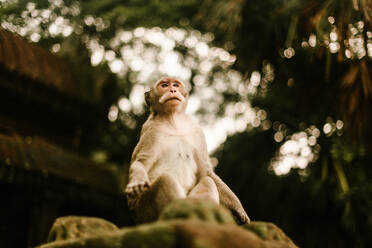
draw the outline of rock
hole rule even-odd
[[[73,239],[80,238],[84,238],[90,236],[118,230],[118,227],[111,223],[103,219],[91,217],[67,216],[56,219],[49,233],[48,238],[48,242],[63,240]]]
[[[223,248],[227,247],[236,248],[297,248],[289,238],[285,238],[280,240],[270,239],[264,239],[255,233],[244,228],[230,224],[215,224],[193,220],[172,220],[170,221],[160,221],[153,223],[130,228],[124,228],[117,231],[77,239],[57,241],[38,247],[41,248],[134,248],[138,247],[147,248],[177,248],[181,247],[186,248],[195,248],[199,247],[212,248]]]
[[[167,206],[164,209],[160,214],[159,219],[160,220],[184,219],[191,220],[199,220],[204,221],[210,223],[231,224],[235,224],[235,221],[230,211],[218,205],[211,201],[196,199],[189,199],[187,200],[182,199],[173,201]]]
[[[232,248],[293,248],[298,247],[289,239],[277,240],[263,239],[255,233],[239,226],[228,224],[222,224],[218,225],[201,222],[184,221],[173,223],[177,230],[177,242],[183,244],[183,247],[192,248],[200,247],[213,248],[223,248],[227,247]]]
[[[134,227],[118,229],[113,225],[103,225],[106,227],[101,229],[101,224],[96,230],[90,230],[94,226],[95,220],[85,227],[81,226],[76,230],[77,223],[88,223],[83,219],[66,219],[62,224],[54,225],[50,233],[57,233],[51,236],[56,236],[53,242],[40,246],[39,248],[150,248],[198,248],[202,247],[209,248],[223,248],[227,247],[236,248],[293,248],[297,247],[281,230],[272,223],[260,222],[252,222],[243,226],[236,225],[231,213],[223,207],[207,201],[195,200],[186,199],[188,200],[178,200],[169,204],[161,213],[158,221],[149,224],[145,224]],[[67,233],[60,234],[62,229]],[[103,223],[101,219],[96,223]],[[68,233],[72,231],[74,235]]]
[[[252,222],[248,224],[246,224],[242,227],[253,232],[261,238],[268,241],[278,241],[282,242],[283,241],[292,245],[289,247],[296,247],[292,241],[290,240],[288,236],[286,236],[284,232],[274,224],[273,223],[263,222]]]
[[[113,231],[109,233],[105,232],[100,234],[77,239],[63,240],[52,242],[38,247],[40,248],[123,248],[121,247],[130,248],[135,248],[139,247],[144,248],[167,248],[176,247],[176,233],[174,227],[167,222],[156,222],[152,223],[130,228],[124,228],[117,231]]]

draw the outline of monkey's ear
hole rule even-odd
[[[146,104],[149,106],[151,106],[151,100],[150,91],[148,91],[144,93],[145,97]]]

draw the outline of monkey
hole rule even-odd
[[[139,140],[133,151],[129,169],[129,179],[124,191],[127,198],[129,209],[134,210],[136,222],[141,223],[155,221],[163,208],[172,200],[182,198],[194,198],[207,199],[230,209],[240,223],[248,223],[250,220],[239,199],[214,171],[208,153],[204,134],[200,126],[185,113],[189,91],[188,87],[180,80],[170,77],[165,77],[158,80],[145,94],[145,100],[150,108],[150,114],[142,127]]]

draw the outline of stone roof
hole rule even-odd
[[[15,123],[14,129],[22,130],[28,128],[34,134],[46,137],[53,137],[54,142],[59,144],[64,143],[71,144],[77,129],[82,129],[82,134],[92,131],[92,122],[97,126],[105,123],[107,107],[96,89],[91,84],[90,79],[77,74],[68,61],[34,44],[15,34],[0,28],[0,116],[0,126],[14,126],[10,123]]]
[[[12,72],[16,72],[23,76],[31,79],[36,82],[41,84],[46,87],[53,88],[62,93],[66,93],[70,95],[74,95],[76,91],[73,79],[74,78],[65,61],[57,56],[53,55],[48,51],[40,47],[28,42],[21,37],[10,32],[0,28],[0,64],[6,69]]]
[[[79,80],[69,69],[70,65],[63,59],[42,48],[23,39],[22,37],[0,28],[0,168],[13,168],[18,172],[13,175],[25,175],[40,172],[44,178],[50,177],[60,178],[81,185],[85,185],[103,192],[115,194],[119,193],[117,177],[106,165],[101,167],[81,155],[77,150],[84,141],[89,142],[89,136],[96,131],[94,128],[105,121],[104,109],[99,102],[90,101],[81,96],[87,92],[79,91]],[[0,173],[0,181],[7,181],[12,183],[17,177]],[[24,179],[20,176],[20,182]]]
[[[39,172],[45,178],[51,177],[54,178],[59,178],[73,182],[78,185],[84,185],[94,189],[103,193],[118,194],[120,190],[118,178],[115,174],[117,173],[114,166],[111,170],[107,164],[101,166],[73,152],[60,147],[49,142],[41,137],[33,136],[23,137],[15,133],[11,134],[0,134],[0,171],[3,168],[13,168],[13,173],[0,173],[0,181],[15,183],[24,183],[26,174],[32,175],[32,172]]]

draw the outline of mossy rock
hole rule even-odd
[[[184,199],[175,201],[169,204],[162,212],[158,221],[133,227],[118,229],[114,226],[109,225],[102,229],[90,230],[97,223],[105,223],[105,220],[97,220],[92,219],[89,225],[85,227],[80,227],[80,238],[76,234],[76,221],[83,224],[83,218],[71,219],[65,219],[62,230],[71,231],[75,234],[58,235],[65,238],[55,238],[53,242],[40,246],[39,248],[149,248],[223,248],[227,247],[236,248],[296,248],[297,246],[285,235],[283,231],[271,223],[261,222],[252,222],[243,226],[236,225],[232,214],[225,208],[208,201]],[[75,225],[70,223],[75,221]]]
[[[49,233],[48,242],[71,239],[82,238],[90,236],[118,230],[118,228],[112,223],[100,218],[89,217],[77,216],[67,216],[65,217],[61,217],[56,220],[53,225]]]
[[[198,220],[210,223],[229,224],[235,224],[235,221],[230,211],[220,205],[218,205],[211,201],[196,199],[181,199],[173,201],[167,206],[162,210],[158,219],[161,220],[170,220],[177,219],[194,220]]]
[[[283,241],[289,243],[294,244],[288,236],[278,227],[275,224],[267,222],[260,222],[256,221],[244,225],[243,228],[246,228],[245,229],[253,232],[261,238],[261,239],[269,241]]]
[[[54,241],[38,247],[39,248],[139,248],[137,247],[146,248],[167,248],[178,247],[175,245],[176,239],[175,228],[168,223],[160,222],[142,225],[136,227],[124,228],[114,231],[108,232],[104,232],[100,234],[90,235],[80,238],[76,238],[65,240]]]
[[[270,239],[264,239],[254,232],[237,225],[209,223],[198,220],[171,220],[169,221],[160,221],[135,227],[121,229],[117,231],[103,233],[103,234],[68,240],[57,241],[38,247],[41,248],[135,248],[139,247],[144,248],[216,248],[288,248],[297,248],[289,238],[284,238],[280,240]]]

